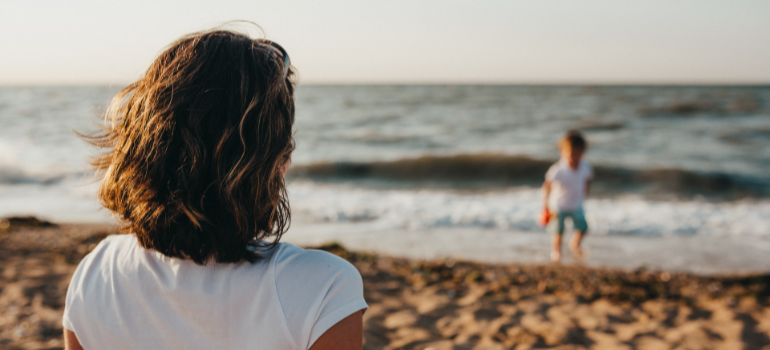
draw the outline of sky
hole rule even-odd
[[[122,85],[138,79],[163,48],[186,33],[210,28],[230,20],[249,20],[263,27],[266,37],[283,45],[300,73],[300,84],[417,84],[424,83],[447,84],[480,83],[511,84],[770,84],[770,1],[764,0],[534,0],[530,1],[456,0],[321,1],[153,0],[4,0],[0,14],[0,85],[68,85],[99,84]]]

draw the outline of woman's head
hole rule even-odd
[[[259,257],[250,250],[252,240],[279,239],[288,227],[290,216],[283,175],[294,146],[292,127],[294,120],[293,69],[287,67],[289,58],[280,46],[228,30],[214,30],[185,36],[174,43],[155,60],[142,78],[125,88],[114,98],[105,115],[109,125],[104,134],[90,139],[92,143],[110,150],[93,163],[104,174],[99,193],[100,201],[121,220],[125,228],[136,235],[141,245],[173,257],[189,258],[200,264],[212,258],[219,262],[252,261]]]

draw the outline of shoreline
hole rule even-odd
[[[335,241],[352,250],[419,260],[453,259],[496,264],[550,264],[550,235],[544,232],[525,232],[510,230],[486,230],[457,228],[414,230],[383,230],[356,224],[310,224],[295,221],[282,240],[303,246],[316,246]],[[573,258],[563,242],[563,265],[582,265],[595,268],[614,268],[630,271],[642,269],[671,272],[684,272],[707,276],[727,276],[770,273],[770,240],[755,237],[663,236],[647,237],[594,235],[588,234],[584,240],[584,259]]]

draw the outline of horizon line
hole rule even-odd
[[[406,81],[402,82],[392,81],[326,81],[298,82],[296,86],[425,86],[596,86],[661,87],[665,86],[682,87],[760,87],[770,86],[770,80],[761,82],[719,81],[693,81],[689,82],[683,81],[658,82],[648,81],[609,82],[591,81],[566,81],[562,82],[554,81],[512,81],[508,82],[498,81],[449,81],[445,82],[433,81]],[[27,87],[94,87],[98,86],[105,87],[125,87],[131,83],[85,82],[18,83],[10,83],[0,82],[0,88],[16,87],[20,88]]]

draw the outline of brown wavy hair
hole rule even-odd
[[[124,230],[136,235],[141,245],[170,257],[188,258],[201,265],[213,260],[221,263],[252,262],[260,258],[257,247],[277,243],[290,224],[290,211],[283,174],[294,148],[292,129],[294,118],[294,67],[284,76],[283,58],[265,41],[229,30],[218,29],[188,35],[171,44],[152,64],[141,79],[127,86],[115,96],[104,114],[107,126],[103,133],[87,137],[91,144],[108,150],[104,155],[94,159],[93,164],[103,179],[97,196],[103,205],[118,217]]]

